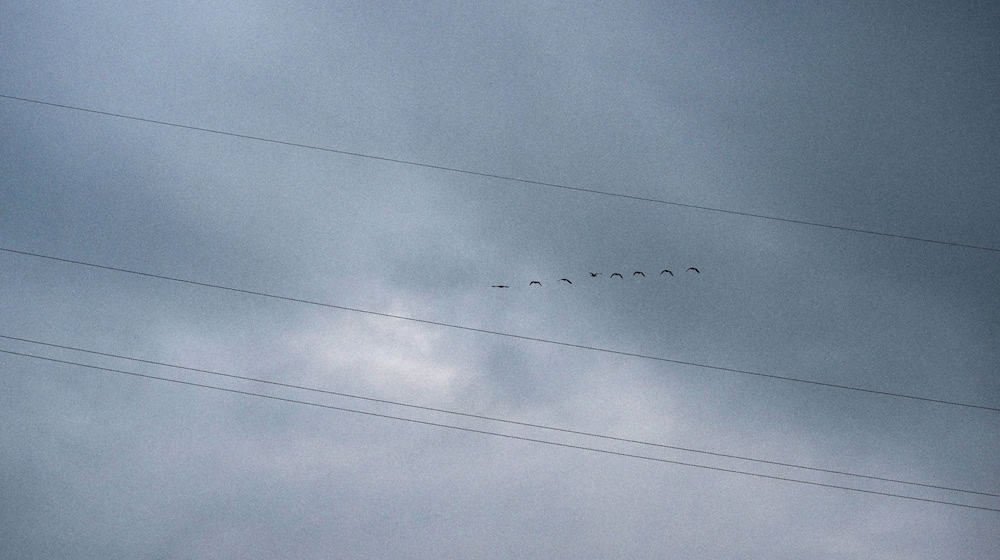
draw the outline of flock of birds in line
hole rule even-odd
[[[512,287],[510,285],[499,284],[490,286],[493,288],[498,288],[503,289]],[[672,276],[675,274],[669,269],[665,269],[660,272],[661,276],[665,274]],[[542,286],[541,282],[537,280],[533,280],[529,282],[529,286]],[[695,267],[690,267],[685,271],[700,274],[700,270]],[[590,278],[595,278],[601,276],[602,272],[589,272]],[[645,273],[637,270],[633,272],[632,276],[634,277],[638,276],[645,277]],[[567,278],[562,278],[557,281],[560,282],[564,282],[571,285],[574,283]],[[616,272],[610,275],[611,278],[617,277],[623,279],[623,274]]]

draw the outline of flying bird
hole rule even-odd
[[[529,284],[529,286],[534,285],[542,286],[541,282],[537,281],[531,281]]]
[[[663,269],[665,270],[661,271],[660,275],[662,275],[665,273],[669,274],[670,276],[674,276],[674,275],[671,270],[667,269]]]
[[[499,288],[509,288],[509,286],[507,285],[493,285],[490,287]]]
[[[689,271],[693,271],[697,273],[700,273],[700,270],[694,267],[690,267],[686,270]]]
[[[566,282],[570,284],[572,284],[572,283],[569,279],[565,278],[561,278],[560,281],[562,281]]]
[[[643,272],[639,271],[635,271],[634,273],[633,271],[633,276],[640,275],[644,277],[645,277],[645,274]]]
[[[596,272],[589,272],[591,278],[596,277],[600,275],[602,273]]]
[[[620,278],[623,278],[621,274],[619,273],[613,273],[611,276],[612,278],[616,276]]]

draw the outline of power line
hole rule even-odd
[[[489,421],[608,440],[740,460],[867,479],[993,497],[1000,497],[1000,494],[862,474],[845,471],[806,466],[792,463],[761,459],[634,439],[514,420],[390,400],[264,379],[221,372],[158,361],[35,340],[0,334],[0,338],[33,344],[153,365],[288,388],[373,402]]]
[[[233,389],[134,372],[0,349],[2,353],[142,378],[244,395],[368,416],[485,435],[565,448],[574,449],[629,458],[698,468],[741,475],[876,495],[996,512],[1000,512],[1000,509],[892,493],[817,482],[685,462],[649,456],[597,448],[496,432],[359,410],[313,402]]]
[[[286,301],[294,302],[322,307],[455,329],[585,350],[689,366],[713,370],[825,387],[955,406],[1000,412],[1000,408],[877,390],[792,377],[681,360],[561,341],[455,324],[375,311],[239,288],[93,263],[3,247],[0,247],[0,251],[43,259],[169,281]]]
[[[605,196],[690,209],[807,226],[942,245],[947,246],[996,252],[1000,252],[1000,248],[907,235],[824,223],[806,220],[780,217],[722,208],[691,204],[569,185],[440,165],[302,143],[282,140],[166,121],[15,96],[0,94],[0,98],[106,116],[176,128],[292,147],[423,168],[520,183],[537,187],[553,188],[595,195]]]

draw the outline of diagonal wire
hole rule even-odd
[[[583,193],[672,206],[676,207],[821,228],[963,248],[980,250],[1000,253],[1000,248],[907,235],[798,219],[780,217],[722,208],[691,204],[563,184],[434,164],[307,144],[178,123],[27,98],[0,94],[0,98],[141,122],[158,125],[267,143],[312,150],[403,165],[508,181],[539,187],[559,189]]]
[[[1000,412],[1000,408],[996,407],[877,390],[792,377],[681,360],[657,356],[560,341],[418,318],[292,297],[186,279],[69,259],[3,247],[0,247],[0,251],[43,259],[169,281],[274,299],[400,320],[516,339],[636,358],[696,367],[713,370],[838,389],[961,407]]]
[[[288,388],[385,404],[489,421],[608,440],[740,460],[867,479],[1000,498],[1000,494],[862,474],[845,471],[800,465],[791,463],[748,457],[641,440],[526,422],[390,400],[300,385],[215,371],[100,351],[0,334],[0,338],[33,344],[153,365]]]
[[[47,361],[136,377],[244,395],[368,416],[485,435],[565,448],[574,449],[629,458],[690,467],[741,475],[869,494],[987,511],[1000,512],[1000,509],[927,498],[857,488],[764,474],[666,459],[662,458],[565,443],[496,432],[359,410],[313,402],[239,390],[121,370],[0,349],[1,353]]]

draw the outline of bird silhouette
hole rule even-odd
[[[507,285],[493,285],[490,287],[499,288],[509,288],[509,286]]]
[[[541,282],[537,281],[531,281],[529,284],[529,286],[534,285],[542,286]]]
[[[700,270],[694,267],[690,267],[686,270],[691,271],[693,271],[697,273],[700,273]]]
[[[616,276],[620,278],[623,278],[621,274],[619,273],[613,273],[611,276],[612,278]]]
[[[633,276],[640,275],[644,277],[645,277],[645,274],[641,271],[635,271],[634,273],[633,271]]]
[[[668,269],[663,269],[665,270],[661,271],[660,275],[662,275],[665,273],[669,274],[670,276],[674,276],[674,274]]]
[[[600,275],[602,273],[596,272],[589,272],[591,278],[596,277]]]
[[[562,281],[566,282],[570,284],[572,284],[572,283],[569,279],[565,278],[561,278],[560,281]]]

